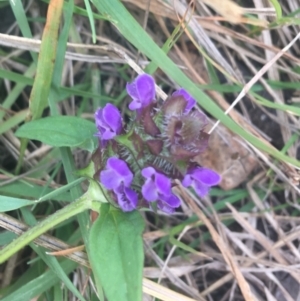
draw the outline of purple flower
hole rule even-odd
[[[180,202],[179,198],[172,193],[171,188],[171,182],[169,178],[162,174],[158,172],[152,167],[147,167],[142,170],[142,176],[147,179],[142,187],[142,194],[147,202],[152,202],[157,201],[157,207],[167,213],[171,213],[174,212],[174,208],[180,207]]]
[[[174,96],[183,96],[186,101],[187,101],[187,105],[186,105],[184,113],[189,113],[191,109],[195,106],[196,102],[196,101],[185,89],[181,88],[180,89],[176,91],[171,95]]]
[[[113,105],[109,103],[107,103],[104,108],[100,108],[95,112],[95,116],[96,126],[99,132],[95,135],[101,137],[102,140],[109,140],[113,138],[121,132],[122,128],[122,120],[121,115],[118,109]]]
[[[129,109],[131,110],[135,110],[146,107],[155,99],[155,83],[153,77],[147,74],[142,74],[137,77],[131,84],[127,83],[126,87],[127,93],[131,96],[132,100],[132,101],[129,105]]]
[[[197,167],[195,167],[188,171],[183,180],[182,183],[183,186],[186,187],[192,186],[197,194],[201,197],[203,197],[207,195],[211,186],[213,186],[219,184],[221,180],[221,176],[217,173],[214,171],[207,168]]]
[[[127,212],[136,209],[138,201],[138,196],[136,192],[130,188],[122,186],[121,184],[121,186],[114,190],[119,205],[122,210],[122,211]]]
[[[106,169],[100,172],[100,181],[104,186],[107,190],[113,190],[114,194],[121,209],[126,212],[134,210],[137,206],[138,200],[138,196],[136,192],[129,187],[133,179],[133,175],[128,166],[124,161],[115,157],[112,157],[107,160]]]
[[[133,175],[128,166],[124,161],[115,157],[112,157],[107,160],[106,169],[100,172],[100,181],[104,186],[106,189],[111,190],[116,190],[120,188],[121,186],[128,187],[130,186],[133,179]]]

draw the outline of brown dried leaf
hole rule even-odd
[[[246,180],[249,175],[253,170],[257,166],[258,162],[254,155],[247,150],[239,138],[231,133],[231,132],[224,127],[220,125],[218,131],[214,131],[209,138],[209,145],[206,151],[195,158],[195,161],[202,166],[213,169],[222,175],[222,180],[220,184],[221,188],[225,190],[233,189]]]
[[[239,23],[241,20],[243,12],[243,9],[238,5],[232,1],[230,0],[200,0],[203,2],[208,5],[230,22],[235,23]]]
[[[218,13],[223,16],[226,21],[233,23],[246,23],[264,27],[268,25],[266,20],[261,20],[257,19],[255,20],[247,18],[246,18],[242,16],[244,12],[243,8],[241,7],[231,0],[200,0],[203,2],[208,5],[212,8]]]

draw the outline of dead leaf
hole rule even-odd
[[[246,23],[264,27],[266,27],[268,23],[266,20],[255,19],[251,19],[243,17],[244,11],[244,9],[231,0],[200,0],[209,6],[222,16],[223,16],[226,21],[233,23]]]

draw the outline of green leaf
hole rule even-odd
[[[84,0],[87,14],[88,14],[88,16],[91,28],[92,34],[92,38],[94,45],[96,42],[96,36],[95,23],[91,7],[89,1],[90,0]]]
[[[143,261],[144,257],[143,250],[142,232],[144,227],[144,222],[141,216],[137,211],[125,213],[107,204],[102,204],[100,216],[92,226],[89,237],[89,255],[90,261],[97,285],[101,285],[109,301],[142,301],[142,281]]]
[[[52,189],[48,187],[43,187],[35,184],[24,182],[26,181],[20,182],[22,181],[15,181],[17,182],[12,182],[2,186],[0,186],[0,194],[12,196],[22,198],[28,198],[37,199],[42,198],[42,199],[49,194],[53,193],[57,190],[56,189]],[[65,192],[58,196],[56,195],[53,197],[52,195],[52,200],[70,202],[71,199],[70,194],[71,193]]]
[[[16,136],[40,141],[46,144],[56,147],[79,147],[87,150],[91,152],[94,151],[97,146],[97,138],[93,136],[96,132],[96,126],[91,122],[81,118],[72,116],[53,116],[29,122],[20,127],[15,134]]]
[[[29,200],[11,197],[5,196],[1,195],[3,196],[0,196],[0,212],[4,212],[13,210],[26,206],[35,204],[33,203],[35,202]]]
[[[283,18],[282,17],[282,10],[279,2],[277,1],[279,0],[270,0],[270,1],[274,7],[275,11],[276,11],[276,15],[277,19]]]

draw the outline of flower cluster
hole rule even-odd
[[[100,139],[99,153],[100,159],[97,168],[101,184],[107,189],[111,197],[123,211],[131,211],[140,206],[150,206],[153,210],[157,208],[167,213],[173,213],[180,205],[180,199],[171,191],[174,184],[174,179],[179,179],[184,187],[192,187],[198,196],[203,197],[208,194],[210,187],[219,184],[221,176],[212,170],[199,166],[191,160],[207,148],[209,135],[204,131],[207,121],[206,115],[195,107],[196,102],[188,92],[183,89],[176,90],[165,102],[161,102],[156,99],[154,78],[147,74],[138,76],[133,82],[127,84],[126,89],[132,100],[129,105],[129,109],[133,111],[130,122],[125,125],[120,112],[115,106],[109,103],[103,108],[98,109],[95,114],[95,120],[98,131],[96,135]]]

